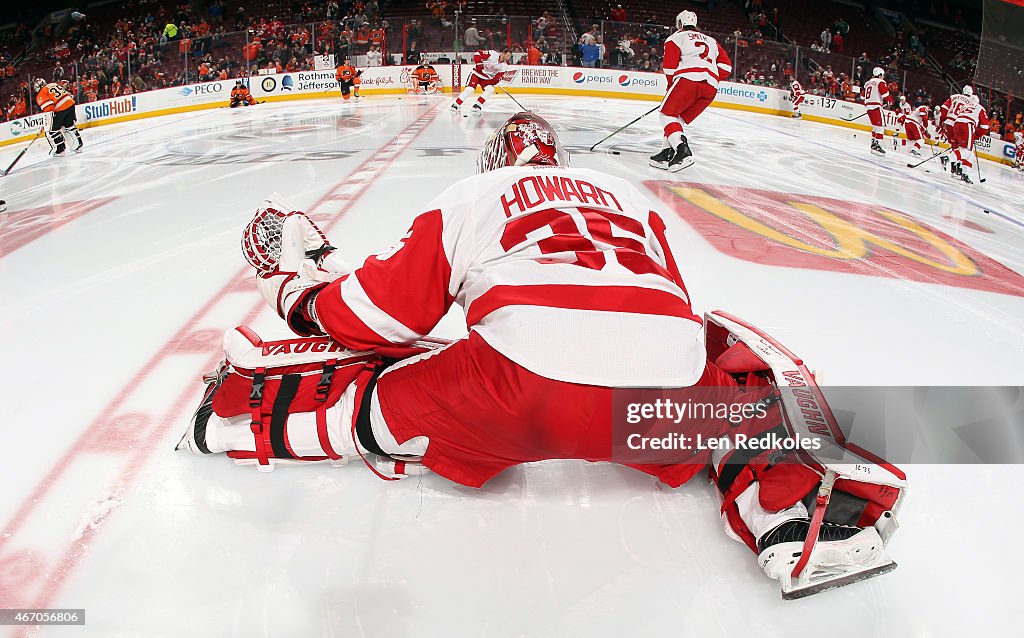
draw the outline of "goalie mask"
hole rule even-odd
[[[506,166],[523,166],[529,164],[551,166],[569,166],[569,155],[559,141],[557,134],[548,122],[538,115],[528,112],[519,112],[511,117],[494,131],[485,144],[478,158],[478,173],[482,173]]]

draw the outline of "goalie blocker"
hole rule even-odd
[[[714,452],[710,474],[722,498],[721,513],[726,533],[754,551],[765,574],[780,581],[784,599],[798,598],[881,574],[897,567],[884,550],[897,525],[895,516],[906,490],[906,477],[900,470],[845,440],[813,378],[800,359],[759,330],[721,311],[705,315],[708,357],[745,387],[771,387],[770,413],[779,417],[762,437],[817,439],[824,443],[820,455],[808,450],[737,449]],[[265,342],[244,325],[225,334],[225,357],[215,372],[206,376],[207,390],[179,446],[200,454],[226,453],[233,461],[269,471],[277,464],[318,462],[342,465],[357,455],[379,476],[390,480],[429,471],[419,462],[429,442],[422,436],[399,445],[380,416],[375,391],[377,377],[395,361],[442,349],[448,342],[426,339],[407,347],[377,353],[349,351],[325,336]],[[807,420],[816,414],[828,425],[825,431]],[[374,466],[366,458],[371,452],[377,457]]]

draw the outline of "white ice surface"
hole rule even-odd
[[[267,338],[287,335],[249,285],[223,290],[243,272],[238,233],[262,198],[274,190],[302,208],[312,206],[381,147],[411,144],[328,230],[334,244],[354,263],[400,239],[416,211],[444,186],[471,173],[477,148],[511,108],[507,99],[494,98],[488,115],[464,118],[434,108],[440,103],[380,98],[342,107],[333,101],[268,104],[242,111],[205,111],[86,130],[84,153],[54,161],[38,143],[0,187],[10,211],[0,218],[0,586],[0,605],[87,608],[87,626],[41,629],[43,636],[804,636],[915,636],[1012,635],[1015,584],[1024,564],[1016,544],[1023,520],[1019,466],[911,466],[911,488],[890,553],[901,566],[892,574],[804,600],[784,604],[747,549],[723,536],[713,489],[699,478],[674,491],[631,469],[554,461],[511,469],[476,491],[431,476],[384,484],[359,465],[287,467],[269,474],[171,451],[202,391],[198,377],[215,361],[220,332],[246,320]],[[1024,297],[875,277],[760,265],[721,254],[681,218],[666,214],[671,240],[697,311],[724,308],[770,331],[834,384],[1024,384]],[[711,109],[688,133],[699,162],[674,179],[811,194],[885,205],[939,229],[1021,274],[1024,268],[1024,176],[985,162],[986,184],[964,188],[939,171],[907,170],[908,155],[871,159],[865,135],[809,122]],[[639,102],[523,97],[552,120],[568,144],[582,149],[649,107]],[[572,162],[641,181],[669,177],[645,165],[657,136],[653,116],[616,141],[621,155],[577,153]],[[11,251],[8,246],[19,210],[107,197],[109,201]],[[465,330],[460,315],[450,314],[436,332],[453,338]],[[430,123],[418,138],[393,139],[420,117]],[[345,202],[333,198],[314,211],[335,216]],[[977,232],[946,219],[968,220],[993,232]],[[0,150],[0,165],[6,166],[18,148]],[[53,224],[53,214],[21,223]]]

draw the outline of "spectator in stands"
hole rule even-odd
[[[555,25],[555,21],[552,15],[546,10],[535,22],[534,24],[539,36],[543,36],[548,35],[549,30],[553,29]]]
[[[845,54],[845,40],[843,34],[836,32],[832,37],[832,43],[833,47],[836,52],[841,54]]]
[[[410,40],[420,40],[423,36],[423,29],[419,20],[417,19],[410,19],[407,24],[407,35]]]
[[[409,42],[409,47],[405,54],[405,64],[419,64],[421,55],[420,50],[419,52],[417,41],[413,40]]]
[[[591,28],[586,31],[580,36],[579,43],[581,45],[592,45],[596,44],[596,35],[600,26],[594,24]]]
[[[367,59],[367,66],[372,67],[383,66],[383,53],[372,44],[366,55]]]
[[[580,45],[580,47],[582,58],[582,67],[591,68],[597,67],[600,59],[600,49],[596,38],[591,38],[589,43]]]
[[[469,50],[478,50],[485,41],[479,34],[476,24],[476,19],[472,18],[470,24],[470,26],[465,30],[464,39],[465,48]]]
[[[442,0],[431,0],[426,3],[426,8],[430,10],[432,17],[440,23],[442,27],[447,26],[446,14],[447,8],[447,3]]]
[[[628,19],[627,14],[625,10],[621,4],[619,4],[610,11],[610,19],[613,21],[622,22],[626,22]]]
[[[832,41],[832,33],[828,28],[824,28],[820,35],[821,46],[824,51],[829,51],[831,47]]]
[[[611,68],[626,69],[631,66],[635,53],[632,48],[632,41],[627,33],[618,42],[616,47],[612,52],[609,60]]]
[[[536,66],[540,64],[542,59],[542,53],[534,41],[528,41],[526,52],[526,63],[532,66]]]
[[[370,0],[364,4],[364,12],[367,18],[371,22],[376,22],[380,17],[380,9],[376,0]]]

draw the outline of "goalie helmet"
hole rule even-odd
[[[676,25],[677,29],[682,29],[685,27],[697,27],[697,16],[695,12],[687,10],[679,13],[676,18]]]
[[[43,78],[36,78],[32,84],[34,91],[38,92],[42,90],[42,88],[47,84]]]
[[[885,74],[884,70],[880,67],[874,67],[872,73],[873,77],[883,77]]]
[[[478,157],[478,173],[482,173],[506,166],[523,166],[529,164],[552,166],[569,166],[569,155],[561,144],[555,131],[548,122],[538,115],[528,112],[519,112],[508,119],[491,134]]]
[[[973,89],[971,85],[965,85],[963,88],[963,94],[968,96],[972,96],[974,93]]]

